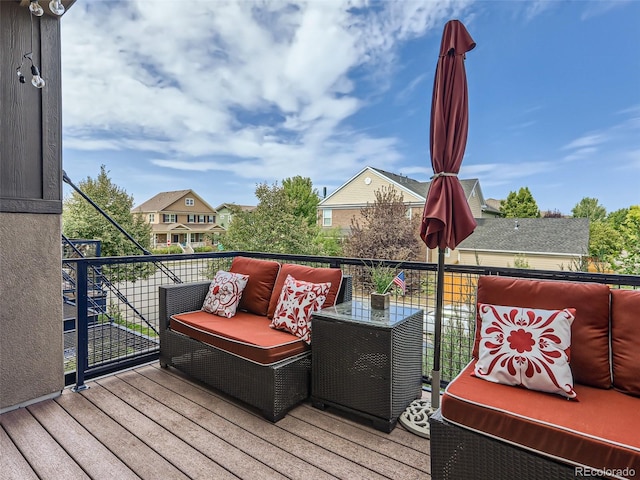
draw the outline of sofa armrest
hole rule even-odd
[[[353,277],[350,275],[344,275],[343,278],[340,290],[338,293],[336,300],[336,304],[351,301],[352,297],[352,291]]]
[[[201,309],[211,283],[210,281],[204,281],[195,283],[164,285],[159,287],[159,329],[162,331],[168,328],[170,323],[170,318],[172,315]]]

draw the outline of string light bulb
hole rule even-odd
[[[39,17],[43,15],[44,11],[37,0],[30,0],[29,9],[32,14]]]
[[[65,12],[65,8],[61,0],[51,0],[49,4],[49,9],[50,7],[51,12],[59,16],[60,16]]]
[[[44,79],[40,76],[40,72],[36,66],[32,64],[31,68],[32,78],[31,82],[33,86],[40,89],[44,87],[45,83]]]
[[[21,67],[18,67],[16,71],[18,78],[19,78],[19,82],[23,84],[25,83],[25,78],[21,71]]]

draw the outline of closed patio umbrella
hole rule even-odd
[[[431,407],[434,411],[439,405],[441,328],[444,286],[444,254],[446,248],[454,249],[463,240],[472,233],[477,224],[471,212],[463,189],[457,176],[462,162],[466,145],[468,129],[468,99],[466,73],[464,63],[466,53],[477,46],[463,24],[457,20],[451,20],[445,24],[435,75],[431,111],[430,144],[431,163],[434,171],[427,197],[422,218],[420,235],[427,246],[432,249],[438,248],[438,261],[434,339],[434,362],[432,374],[432,394]]]

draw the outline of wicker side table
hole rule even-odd
[[[421,397],[423,311],[393,304],[387,310],[371,310],[366,303],[351,301],[313,313],[312,322],[312,403],[316,408],[334,407],[372,421],[374,428],[387,432],[393,430],[399,416],[412,401]]]

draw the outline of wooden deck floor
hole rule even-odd
[[[406,431],[400,424],[388,435],[330,410],[320,411],[306,402],[297,407],[278,423],[271,424],[245,406],[187,379],[177,371],[160,369],[157,365],[149,365],[91,382],[88,390],[78,393],[67,390],[58,398],[0,415],[0,479],[66,479],[85,478],[122,480],[131,478],[158,479],[305,479],[430,479],[429,441]]]

